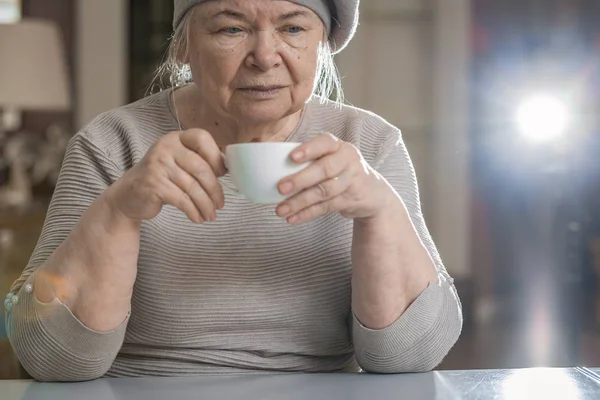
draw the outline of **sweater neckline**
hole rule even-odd
[[[304,131],[309,123],[312,106],[312,99],[309,99],[305,104],[298,122],[290,134],[283,142],[291,142],[299,137],[299,133]],[[180,130],[180,125],[177,118],[172,99],[175,91],[183,87],[174,87],[161,91],[161,99],[165,104],[170,122],[174,130]],[[185,126],[181,125],[183,129],[187,129]]]

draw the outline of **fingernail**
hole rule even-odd
[[[302,160],[304,157],[304,152],[302,151],[295,151],[297,152],[293,152],[291,156],[293,161],[302,161]]]
[[[297,222],[298,222],[299,218],[297,215],[294,215],[292,216],[287,219],[288,223],[293,224]]]
[[[277,212],[279,216],[284,217],[290,213],[290,207],[286,205],[283,205],[278,208]]]
[[[285,182],[280,185],[280,192],[283,194],[288,194],[293,188],[293,184],[290,182]]]

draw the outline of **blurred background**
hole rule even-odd
[[[600,149],[600,13],[599,0],[363,0],[359,34],[338,59],[348,103],[374,111],[401,128],[416,167],[426,219],[443,258],[458,287],[464,307],[465,325],[462,337],[440,368],[447,369],[510,368],[546,366],[600,366],[600,160],[595,159]],[[68,139],[97,114],[143,97],[170,35],[173,0],[0,0],[0,292],[3,297],[26,263],[39,234]],[[2,315],[0,322],[0,379],[24,376],[9,348]]]

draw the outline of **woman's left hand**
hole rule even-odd
[[[312,162],[307,168],[291,176],[284,178],[279,184],[279,190],[284,195],[296,193],[277,206],[277,214],[292,224],[302,223],[332,212],[340,212],[343,217],[357,219],[369,219],[378,216],[393,199],[398,199],[396,192],[380,174],[369,166],[355,146],[328,133],[324,133],[300,146],[291,153],[292,160],[297,163]]]

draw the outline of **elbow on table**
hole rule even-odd
[[[355,354],[358,365],[366,372],[387,374],[428,372],[436,368],[445,358],[457,341],[461,333],[463,322],[461,309],[456,297],[452,296],[453,291],[448,290],[444,307],[440,310],[434,323],[421,332],[413,332],[410,339],[402,335],[402,329],[388,332],[389,336],[382,332],[382,336],[375,337],[375,341],[364,346],[365,342],[355,348]],[[413,318],[410,322],[416,322]]]
[[[49,303],[41,303],[31,291],[24,289],[17,293],[18,300],[8,310],[6,318],[7,334],[17,359],[28,374],[36,380],[45,382],[58,381],[67,382],[92,380],[104,376],[111,367],[122,345],[126,330],[128,318],[115,331],[105,332],[93,331],[81,323],[65,304],[56,299]]]
[[[360,359],[357,357],[358,364],[363,371],[368,373],[381,374],[419,373],[429,372],[435,369],[443,360],[448,352],[439,350],[441,351],[427,353],[420,355],[418,359],[407,360],[400,356],[387,359],[380,358],[376,360],[363,357]]]
[[[30,377],[40,382],[66,382],[87,381],[102,377],[108,372],[117,354],[116,349],[102,349],[105,351],[97,351],[98,343],[91,341],[85,341],[79,342],[77,332],[71,332],[73,335],[60,335],[56,337],[50,333],[52,329],[33,313],[28,313],[23,310],[14,310],[7,316],[7,335],[15,355],[20,364]],[[80,350],[87,347],[86,352]]]
[[[13,337],[10,338],[16,356],[20,364],[30,377],[37,381],[44,382],[73,382],[88,381],[103,377],[108,371],[112,364],[113,359],[95,360],[83,360],[71,354],[63,349],[58,348],[50,349],[55,346],[49,344],[42,349],[38,346],[29,343],[25,343],[18,337]]]
[[[430,372],[440,365],[458,339],[459,334],[454,333],[443,338],[443,342],[434,347],[429,343],[421,343],[405,351],[385,356],[368,354],[357,352],[356,355],[357,362],[363,372],[381,374],[417,373]]]
[[[80,382],[91,381],[103,377],[109,369],[98,371],[86,371],[67,369],[54,370],[40,366],[23,366],[26,372],[35,380],[41,382]]]

